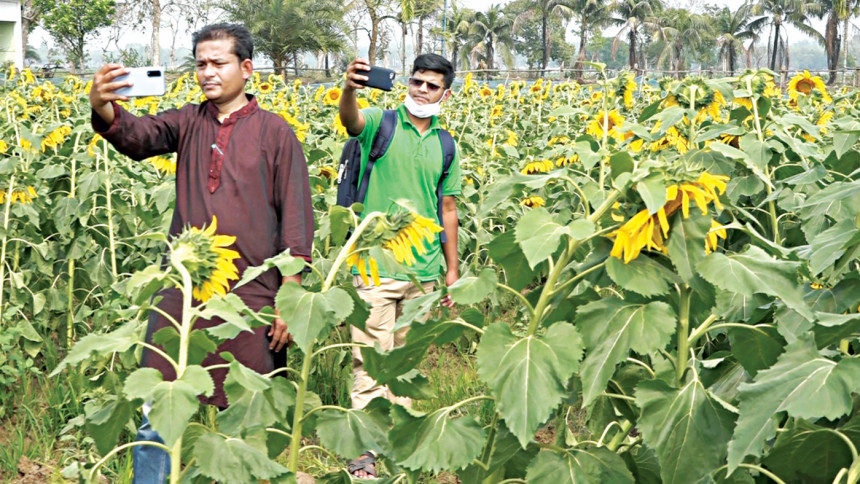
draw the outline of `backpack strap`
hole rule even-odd
[[[442,147],[443,157],[443,169],[437,185],[437,214],[440,224],[444,227],[442,215],[443,203],[443,186],[444,182],[448,176],[455,156],[456,148],[455,142],[451,134],[446,130],[440,129],[438,133]],[[446,243],[447,239],[444,229],[440,234],[441,242]]]
[[[384,110],[383,116],[380,126],[373,140],[367,163],[362,177],[360,181],[355,201],[359,203],[363,203],[368,189],[371,172],[376,161],[384,155],[388,148],[393,138],[397,121],[397,114],[395,110]]]

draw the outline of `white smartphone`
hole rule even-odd
[[[166,83],[164,69],[162,66],[150,66],[148,67],[138,67],[128,68],[130,72],[128,74],[117,77],[114,81],[131,80],[134,85],[117,89],[115,92],[120,95],[131,97],[161,96],[165,94],[166,90]]]

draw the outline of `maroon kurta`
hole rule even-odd
[[[188,225],[199,227],[211,224],[213,215],[217,217],[217,233],[238,237],[233,247],[242,257],[234,261],[241,275],[247,267],[259,265],[266,259],[289,249],[292,255],[310,260],[314,226],[306,160],[300,145],[291,128],[281,117],[259,108],[255,99],[249,95],[249,104],[219,123],[217,107],[208,102],[162,112],[155,116],[135,117],[114,103],[115,121],[109,125],[93,111],[92,127],[122,153],[136,160],[177,151],[176,202],[169,234],[175,235]],[[219,346],[218,352],[229,351],[243,364],[261,373],[273,370],[273,354],[268,350],[267,326],[252,333],[245,332]],[[281,275],[274,268],[234,292],[254,311],[274,304],[274,297],[281,284]],[[141,365],[160,369],[166,380],[176,378],[173,369],[161,356],[144,349]],[[159,307],[178,319],[181,315],[181,295],[177,289],[162,291],[163,298]],[[212,374],[216,384],[215,396],[205,401],[222,407],[228,406],[222,385],[227,370],[214,370]],[[171,323],[152,311],[146,336],[150,343],[153,334]],[[220,324],[220,320],[204,321],[198,320],[194,328],[203,328]],[[204,366],[224,362],[213,353],[203,362]]]

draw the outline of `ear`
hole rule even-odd
[[[445,101],[450,97],[451,97],[452,93],[451,89],[446,89],[442,96],[440,100],[440,102],[444,102]]]
[[[253,72],[253,64],[251,59],[246,59],[240,62],[240,68],[242,72],[243,81],[247,81],[251,76]]]

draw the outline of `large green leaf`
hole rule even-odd
[[[433,309],[439,306],[439,302],[442,294],[441,291],[434,291],[422,295],[404,302],[402,308],[402,313],[397,319],[395,324],[394,331],[398,331],[402,328],[411,326],[417,322],[423,321],[426,315]]]
[[[478,347],[478,373],[481,380],[488,384],[496,401],[498,410],[511,432],[516,435],[522,447],[526,446],[539,426],[547,419],[565,396],[567,383],[579,366],[579,361],[582,355],[582,340],[576,329],[568,323],[556,323],[549,328],[543,338],[532,336],[518,338],[512,334],[510,327],[504,323],[497,323],[488,327]]]
[[[194,455],[196,459],[196,464],[202,474],[223,484],[255,482],[260,479],[270,480],[289,474],[288,469],[277,463],[270,460],[266,454],[240,439],[226,437],[214,432],[209,432],[199,437],[194,447]]]
[[[255,279],[264,273],[274,268],[278,268],[280,273],[285,276],[300,273],[307,263],[302,259],[290,256],[289,249],[277,255],[263,261],[262,265],[247,268],[243,273],[241,279],[235,284],[234,289],[242,286]]]
[[[709,396],[701,382],[694,377],[679,390],[660,380],[643,381],[636,388],[636,403],[643,411],[637,424],[647,445],[655,450],[660,461],[661,475],[664,483],[687,483],[694,482],[709,474],[723,463],[726,453],[726,446],[731,436],[732,415]]]
[[[526,452],[521,448],[517,439],[505,426],[503,422],[499,422],[497,426],[489,430],[490,434],[488,441],[480,458],[480,462],[488,462],[488,469],[474,462],[457,474],[462,482],[481,482],[489,476],[502,471],[515,455],[521,452]],[[536,443],[528,448],[537,448]]]
[[[216,342],[210,339],[206,330],[192,330],[188,337],[187,346],[189,364],[201,364],[208,355],[217,351],[218,347]],[[168,326],[159,330],[153,335],[152,342],[160,346],[164,350],[166,354],[178,361],[179,355],[179,350],[181,342],[179,335],[174,326]]]
[[[121,432],[131,420],[133,407],[130,401],[120,398],[113,398],[97,409],[86,406],[86,424],[87,434],[93,438],[98,452],[103,455],[111,451],[116,445]]]
[[[758,293],[766,294],[779,298],[790,308],[811,321],[815,316],[803,299],[803,295],[797,282],[798,277],[799,263],[778,260],[772,257],[756,246],[750,246],[746,252],[730,256],[719,253],[712,253],[696,266],[700,274],[711,283],[724,290],[749,296]]]
[[[413,325],[407,334],[405,344],[388,352],[382,352],[375,348],[361,348],[365,368],[369,375],[380,384],[386,384],[416,368],[426,354],[431,344],[447,332],[450,326],[434,320],[425,323]]]
[[[654,214],[666,203],[666,183],[664,177],[659,175],[652,175],[637,183],[636,188],[645,203],[649,213]]]
[[[622,260],[615,257],[609,257],[606,261],[606,271],[615,283],[627,290],[646,296],[655,296],[665,294],[669,291],[669,283],[674,275],[664,267],[649,257],[641,255],[625,264]]]
[[[562,454],[550,451],[542,451],[527,469],[526,477],[529,482],[540,483],[567,484],[594,483],[634,483],[633,478],[620,456],[604,447],[584,449],[573,449]]]
[[[831,429],[811,424],[801,419],[793,420],[789,428],[779,434],[773,448],[763,460],[764,464],[787,482],[832,482],[840,469],[850,467],[853,460],[851,450],[844,439]]]
[[[772,366],[783,351],[786,344],[785,340],[774,327],[751,327],[747,328],[733,327],[728,329],[727,334],[731,343],[733,355],[750,375],[754,377],[758,371]]]
[[[394,425],[388,435],[395,458],[399,465],[408,469],[435,472],[442,470],[455,470],[464,468],[480,455],[484,445],[484,432],[480,425],[470,416],[454,418],[449,417],[450,408],[446,407],[426,415],[417,415],[397,404],[391,407],[391,415]]]
[[[153,402],[149,417],[152,427],[163,439],[168,447],[172,446],[175,441],[182,435],[192,416],[197,412],[199,404],[197,399],[198,393],[193,386],[183,380],[177,380],[170,382],[163,381],[157,384],[152,393]]]
[[[230,369],[224,381],[224,390],[230,405],[218,414],[219,429],[224,433],[235,436],[242,435],[243,432],[267,427],[277,422],[279,418],[285,414],[286,409],[277,406],[270,391],[272,385],[270,380],[235,361],[230,363]]]
[[[207,332],[222,339],[231,339],[236,337],[242,331],[252,332],[252,326],[243,314],[248,314],[250,310],[242,299],[234,293],[230,292],[222,296],[217,296],[207,301],[201,310],[194,309],[193,314],[207,320],[217,317],[223,319],[225,322],[212,328],[207,328]]]
[[[347,311],[341,309],[349,302],[349,314],[352,309],[352,300],[346,292],[339,288],[332,288],[326,293],[310,292],[294,282],[288,282],[280,287],[275,299],[276,306],[281,315],[290,315],[285,317],[294,341],[304,354],[308,354],[311,347],[318,338],[322,337],[325,330],[334,327],[338,321],[338,313],[342,314]]]
[[[542,207],[538,207],[528,211],[518,222],[515,231],[516,239],[527,259],[530,267],[534,269],[537,265],[550,257],[557,249],[563,235],[570,235],[570,229],[555,222],[549,212]]]
[[[317,434],[323,446],[344,458],[351,459],[356,457],[369,450],[382,452],[387,440],[388,422],[371,413],[356,409],[346,411],[334,410],[323,410],[318,417],[316,426]]]
[[[740,385],[739,416],[733,439],[729,444],[728,461],[730,473],[749,455],[760,456],[766,439],[772,438],[776,430],[770,418],[783,410],[793,417],[810,419],[825,418],[833,420],[851,411],[852,405],[851,393],[860,385],[860,360],[852,358],[843,359],[837,363],[825,358],[819,353],[811,336],[806,334],[787,346],[786,350],[771,368],[760,371],[752,383]]]
[[[696,273],[696,265],[705,258],[704,248],[706,235],[710,227],[710,217],[701,214],[698,208],[691,207],[689,219],[683,219],[681,212],[675,215],[666,245],[670,259],[675,267],[679,276],[690,285]]]
[[[450,295],[454,302],[466,305],[478,303],[487,297],[490,293],[494,291],[498,282],[496,271],[492,268],[486,268],[480,272],[480,276],[469,276],[461,278],[448,288]]]
[[[583,340],[588,351],[580,372],[583,388],[583,405],[588,406],[603,392],[617,365],[629,356],[631,349],[637,353],[645,355],[653,353],[667,345],[675,331],[676,317],[671,307],[662,302],[653,302],[645,304],[631,302],[612,297],[592,302],[578,309],[576,322],[582,333]]]
[[[817,321],[813,331],[815,337],[816,345],[821,348],[836,344],[844,339],[855,338],[860,334],[860,314],[856,313],[843,314],[821,313],[816,313]]]
[[[487,246],[490,257],[499,265],[504,269],[506,284],[516,290],[522,290],[533,281],[537,274],[537,270],[532,269],[520,246],[516,242],[515,231],[510,230],[494,238]]]
[[[766,170],[773,153],[766,143],[758,140],[757,136],[753,133],[748,133],[741,137],[739,143],[741,149],[747,156],[752,164],[762,171]]]
[[[831,227],[816,235],[811,242],[809,261],[810,270],[813,275],[821,274],[835,262],[844,254],[849,243],[860,231],[856,226],[854,220],[850,219],[845,219],[838,222]]]
[[[72,348],[66,356],[51,373],[52,377],[57,375],[68,366],[74,365],[97,355],[102,356],[119,352],[125,352],[139,342],[138,334],[141,329],[141,324],[135,320],[122,326],[114,332],[103,334],[90,334],[80,339]]]

